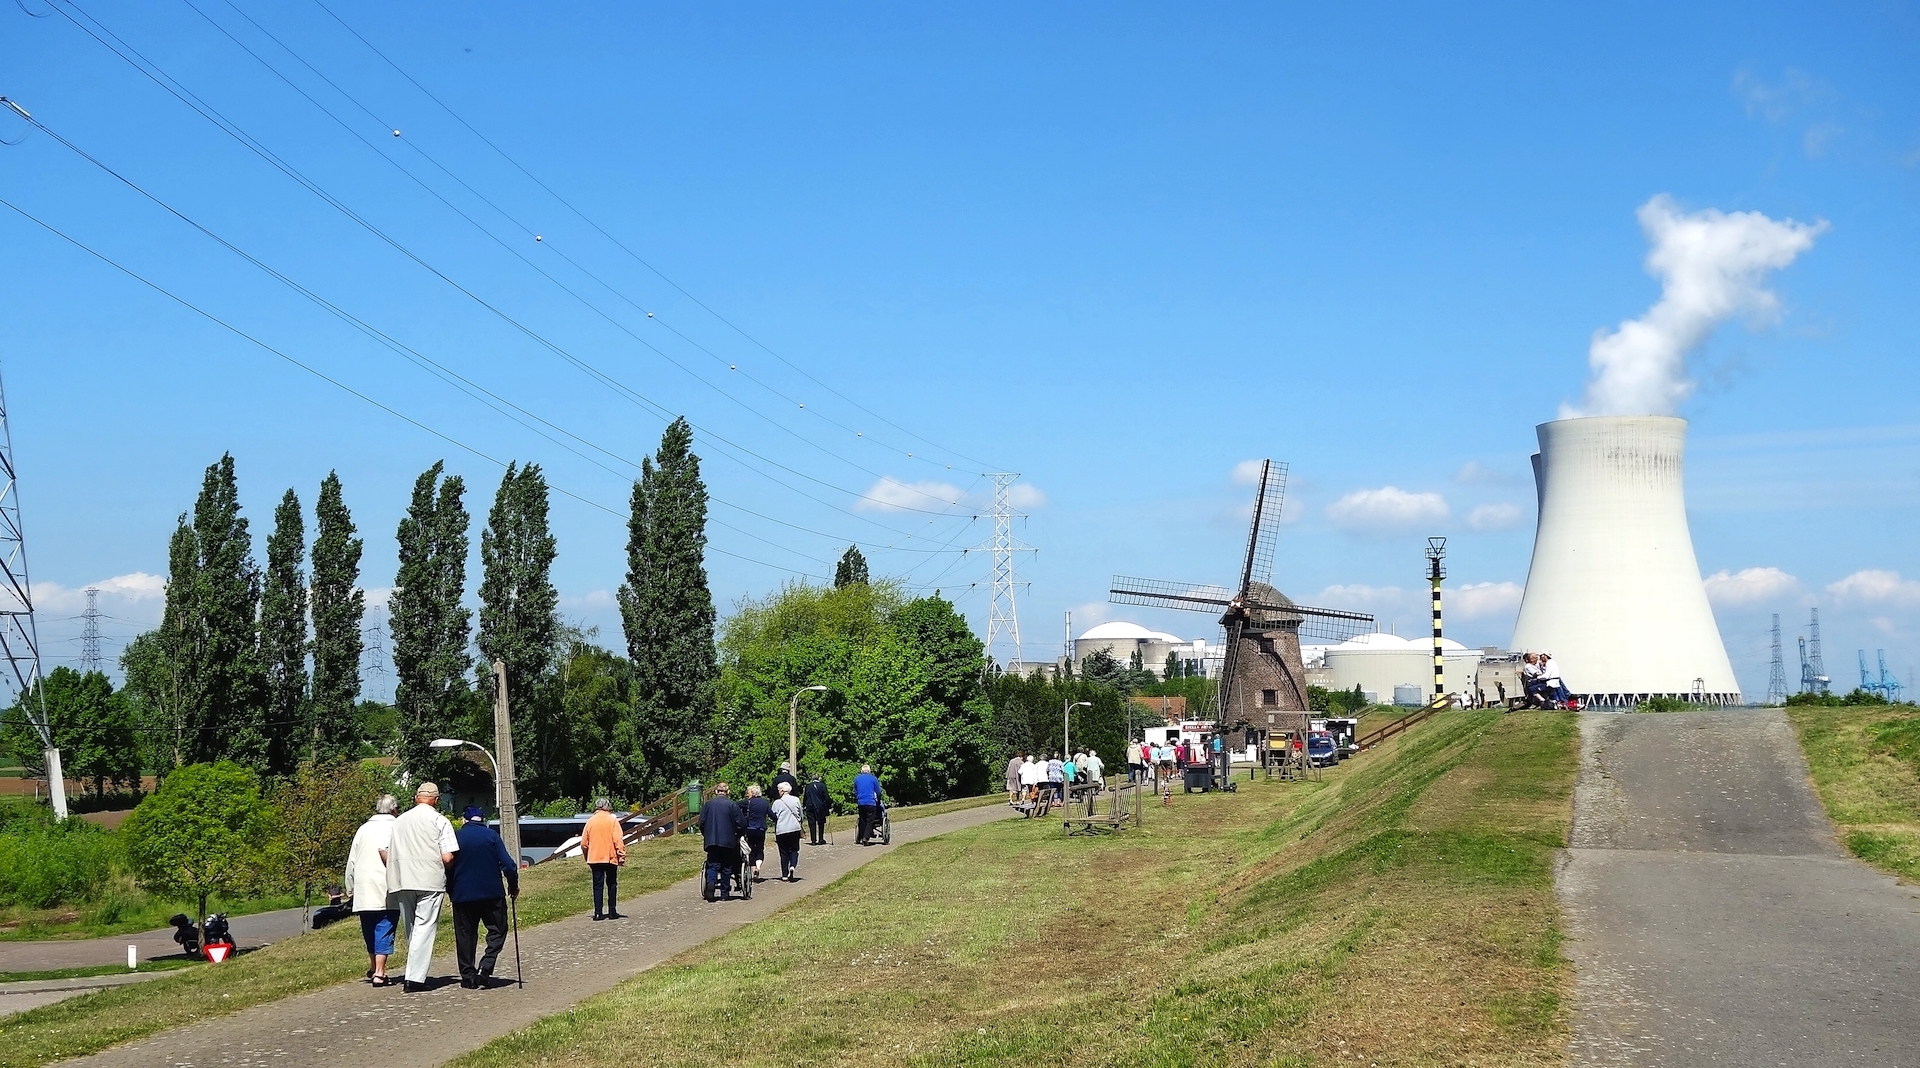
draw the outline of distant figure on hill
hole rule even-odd
[[[792,765],[786,761],[782,761],[779,766],[779,770],[772,779],[769,788],[777,797],[781,784],[785,783],[790,787],[790,791],[797,797],[800,792],[801,787],[793,772]]]
[[[816,846],[825,845],[825,829],[831,809],[830,796],[821,776],[815,772],[805,788],[802,806],[807,820],[810,844]]]
[[[595,812],[587,821],[581,836],[582,853],[591,870],[594,908],[593,920],[624,918],[617,911],[618,868],[627,860],[623,832],[619,822],[612,814],[610,800],[602,796],[595,801]],[[603,889],[605,895],[603,912]]]

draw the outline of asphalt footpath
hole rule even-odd
[[[492,989],[462,989],[451,952],[435,958],[432,969],[434,989],[411,994],[358,982],[342,984],[166,1032],[60,1065],[108,1068],[187,1068],[210,1065],[303,1068],[380,1066],[384,1068],[430,1068],[588,998],[708,940],[765,917],[877,857],[915,841],[1009,817],[1006,805],[988,805],[893,823],[891,846],[857,847],[843,831],[836,846],[802,849],[801,882],[789,884],[771,880],[758,885],[751,900],[707,903],[701,899],[697,878],[620,903],[625,919],[595,922],[586,913],[526,930],[520,936],[525,987],[503,984],[514,969],[511,940]]]
[[[173,940],[174,928],[168,927],[156,930],[103,938],[35,941],[0,941],[0,972],[32,972],[84,967],[125,965],[128,945],[134,945],[139,960],[149,961],[182,956],[180,948]],[[230,917],[231,930],[237,946],[242,952],[303,934],[302,908],[295,908]]]
[[[1736,1065],[1920,1065],[1920,893],[1846,855],[1814,794],[1794,732],[1781,710],[1582,716],[1582,768],[1576,786],[1571,841],[1556,878],[1571,937],[1567,949],[1576,970],[1572,1055],[1581,1064],[1651,1066]]]

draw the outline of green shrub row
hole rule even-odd
[[[114,872],[123,866],[122,848],[117,836],[83,820],[74,819],[59,825],[35,825],[20,820],[0,835],[0,906],[42,908],[94,902],[110,887]]]

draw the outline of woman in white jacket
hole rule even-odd
[[[367,978],[375,986],[387,986],[386,962],[393,949],[398,912],[387,907],[388,879],[384,854],[390,846],[398,802],[393,795],[383,795],[376,803],[376,812],[357,830],[351,846],[343,876],[360,923],[370,962]]]

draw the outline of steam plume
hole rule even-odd
[[[1826,223],[1802,224],[1789,219],[1777,221],[1757,212],[1724,213],[1713,208],[1684,214],[1670,197],[1661,193],[1642,205],[1637,214],[1650,245],[1645,267],[1662,282],[1662,295],[1641,317],[1623,322],[1614,331],[1596,333],[1588,354],[1592,374],[1580,409],[1563,406],[1562,416],[1672,414],[1695,387],[1686,374],[1685,357],[1722,322],[1743,311],[1762,324],[1777,315],[1777,297],[1763,285],[1769,273],[1787,266],[1828,228]]]

